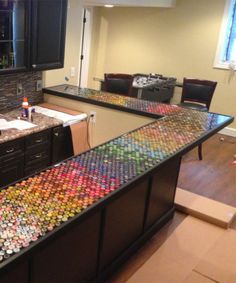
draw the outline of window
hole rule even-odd
[[[214,67],[223,68],[236,68],[236,0],[227,0],[221,28],[218,44],[215,61],[214,63]]]

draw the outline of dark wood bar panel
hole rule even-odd
[[[104,218],[104,228],[103,233],[100,263],[100,270],[109,265],[115,259],[126,249],[142,235],[144,217],[146,196],[148,191],[148,178],[147,178],[139,184],[134,186],[128,191],[123,194],[117,199],[112,202],[106,206]]]
[[[30,266],[28,261],[27,260],[18,264],[12,265],[11,269],[7,269],[6,271],[1,273],[0,278],[0,283],[25,283],[30,282],[30,275],[29,270],[30,272],[29,266]]]
[[[52,241],[51,241],[41,250],[35,253],[33,257],[31,271],[31,282],[37,283],[41,283],[76,282],[86,282],[95,277],[96,274],[98,249],[101,217],[99,212],[97,212],[80,223],[76,225]]]
[[[180,166],[180,157],[170,160],[162,166],[156,170],[151,178],[150,192],[147,210],[147,216],[145,224],[145,229],[147,229],[156,223],[156,221],[166,214],[174,207],[174,200],[178,177]]]

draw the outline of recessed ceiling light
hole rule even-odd
[[[104,6],[104,7],[109,8],[111,8],[115,6],[113,5],[107,4],[105,5]]]

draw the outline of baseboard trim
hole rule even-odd
[[[228,135],[229,136],[236,137],[236,129],[234,128],[227,127],[218,132],[221,134]]]

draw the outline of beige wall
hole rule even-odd
[[[216,80],[218,83],[210,111],[236,116],[236,77],[228,84],[228,70],[214,69],[213,65],[221,22],[225,4],[225,0],[177,0],[175,8],[115,8],[111,9],[99,8],[94,8],[94,27],[92,37],[92,51],[90,59],[89,78],[89,87],[99,88],[99,84],[93,81],[93,77],[103,77],[104,72],[127,72],[131,73],[140,72],[148,73],[153,72],[159,73],[169,76],[176,76],[180,82],[184,76]],[[44,77],[45,86],[49,86],[64,83],[64,77],[69,75],[69,68],[75,65],[77,73],[79,68],[79,56],[81,29],[82,6],[80,0],[69,0],[70,7],[68,10],[65,61],[65,69],[46,71]],[[174,102],[178,102],[182,90],[176,87]],[[71,84],[77,84],[77,77],[69,79]],[[229,126],[236,128],[236,122]]]
[[[78,81],[79,60],[80,52],[81,29],[82,17],[82,5],[80,0],[68,0],[67,23],[66,37],[65,56],[64,68],[62,69],[52,70],[44,72],[43,75],[44,83],[43,81],[44,86],[51,86],[65,83],[65,76],[69,77],[69,83],[72,84],[77,85]],[[75,70],[76,76],[72,78],[70,76],[70,69],[73,65],[76,69]]]
[[[236,116],[236,76],[229,84],[228,81],[229,72],[227,70],[215,69],[213,65],[221,22],[224,10],[225,0],[177,0],[176,7],[171,9],[159,8],[114,8],[110,9],[102,8],[96,8],[96,17],[94,23],[96,41],[93,42],[92,63],[90,70],[90,80],[89,86],[93,88],[98,88],[98,84],[93,81],[93,77],[103,77],[104,72],[125,72],[130,73],[141,72],[148,73],[152,72],[177,77],[178,81],[182,81],[184,76],[200,78],[219,81],[217,87],[210,110],[216,112]],[[181,90],[176,88],[175,101],[178,103]],[[229,126],[236,128],[236,122]]]
[[[46,102],[72,109],[81,111],[89,115],[91,110],[96,112],[96,124],[90,124],[89,131],[90,129],[90,143],[92,147],[98,145],[114,138],[128,132],[132,130],[140,127],[153,121],[152,119],[111,109],[98,106],[91,104],[81,102],[68,99],[45,94],[45,100]]]

